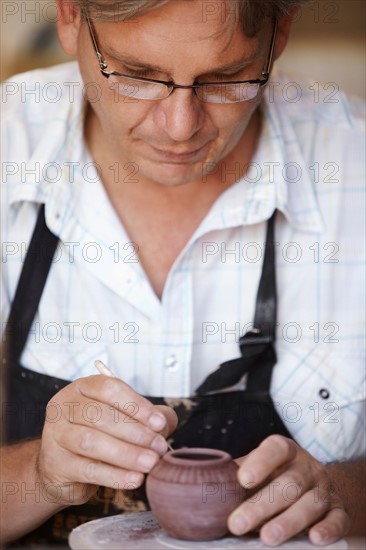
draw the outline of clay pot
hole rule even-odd
[[[152,510],[162,528],[174,537],[187,540],[212,540],[224,536],[227,532],[227,519],[230,514],[240,503],[244,498],[244,490],[237,481],[237,473],[238,467],[229,454],[220,450],[200,448],[184,448],[166,453],[155,466],[147,477],[146,488],[148,499]]]

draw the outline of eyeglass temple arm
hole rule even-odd
[[[85,15],[85,19],[87,24],[89,34],[100,66],[100,70],[104,71],[107,67],[108,66],[99,50],[99,47],[94,34],[89,17],[86,13]]]
[[[276,40],[277,30],[277,28],[278,24],[276,19],[274,22],[273,32],[271,41],[271,45],[267,63],[262,72],[262,76],[267,77],[269,77],[273,62],[273,57]]]

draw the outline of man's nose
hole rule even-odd
[[[155,108],[154,119],[155,123],[173,140],[179,142],[183,142],[192,138],[203,126],[205,115],[202,102],[197,97],[193,89],[175,89],[168,98],[159,101]]]

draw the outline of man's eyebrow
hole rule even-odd
[[[164,73],[168,72],[164,68],[148,63],[142,63],[138,58],[131,56],[124,55],[117,52],[111,47],[105,49],[106,53],[115,59],[122,64],[131,66],[138,70],[140,69],[145,70],[149,70]],[[256,53],[243,60],[236,61],[229,64],[214,68],[207,71],[203,74],[214,74],[224,72],[238,72],[246,67],[255,60],[258,54]]]

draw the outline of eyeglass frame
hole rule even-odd
[[[100,50],[95,30],[87,13],[84,13],[84,15],[93,47],[98,61],[101,74],[106,78],[113,76],[122,77],[135,81],[139,81],[164,85],[168,90],[168,95],[164,98],[151,98],[147,99],[139,98],[143,101],[157,101],[168,98],[176,89],[193,89],[198,98],[197,92],[197,88],[204,88],[210,86],[217,86],[222,87],[230,85],[243,84],[258,84],[264,86],[268,82],[273,62],[273,56],[277,34],[277,21],[275,18],[269,51],[265,65],[262,71],[262,75],[263,79],[258,79],[220,82],[220,81],[200,83],[195,83],[191,85],[182,85],[176,84],[172,81],[165,81],[140,77],[136,77],[115,71],[106,71],[108,64],[105,60]],[[249,101],[245,99],[237,102]],[[223,102],[223,104],[230,104],[230,102],[227,103]]]

